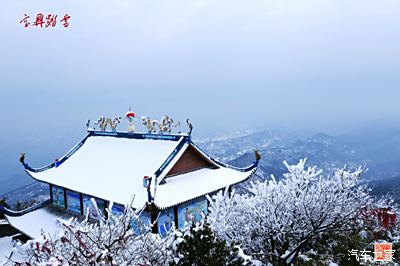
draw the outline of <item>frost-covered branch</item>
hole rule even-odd
[[[246,253],[256,257],[263,262],[282,263],[292,263],[306,243],[323,232],[347,230],[358,225],[355,221],[359,218],[360,209],[373,203],[373,199],[369,195],[369,190],[364,186],[359,184],[359,180],[365,169],[360,167],[354,171],[349,171],[344,168],[338,170],[331,176],[324,175],[322,171],[314,167],[305,167],[305,158],[296,165],[290,165],[284,162],[288,171],[279,182],[272,176],[272,180],[250,184],[249,195],[234,194],[229,196],[227,192],[217,194],[211,199],[209,220],[216,233],[227,241],[239,243]]]

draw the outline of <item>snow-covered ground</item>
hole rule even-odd
[[[12,241],[12,237],[10,236],[8,237],[6,237],[0,238],[0,266],[2,266],[7,260],[7,258],[10,254],[13,247]]]

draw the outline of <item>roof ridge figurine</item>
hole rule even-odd
[[[118,125],[121,121],[121,117],[114,117],[113,119],[104,117],[105,116],[100,116],[100,118],[93,124],[98,125],[99,125],[101,129],[101,131],[106,131],[107,125],[109,125],[110,126],[112,131],[115,132]]]
[[[165,133],[171,134],[172,128],[176,128],[180,126],[180,122],[179,121],[175,123],[174,120],[167,115],[165,115],[159,120],[161,121],[156,120],[152,120],[148,117],[143,116],[141,117],[142,121],[142,125],[146,126],[147,129],[149,133],[156,132],[157,132],[157,127],[160,134]]]

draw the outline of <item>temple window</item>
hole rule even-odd
[[[185,226],[185,222],[191,224],[189,223],[196,222],[201,221],[203,217],[202,213],[205,215],[209,212],[207,211],[208,207],[208,202],[206,198],[202,197],[197,199],[189,201],[178,206],[178,228],[180,229],[184,227]]]
[[[71,211],[76,213],[81,214],[81,204],[80,195],[78,192],[74,192],[69,190],[68,189],[66,193],[67,197],[67,209]]]
[[[54,204],[63,208],[65,208],[65,201],[64,188],[53,185],[52,185],[51,189],[52,195],[52,200],[53,204]]]
[[[172,226],[172,223],[175,222],[174,208],[170,208],[169,209],[161,211],[160,215],[157,222],[158,228],[158,233],[163,236],[169,231]]]

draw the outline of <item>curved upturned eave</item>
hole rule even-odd
[[[58,166],[60,165],[64,162],[76,152],[80,148],[81,148],[88,138],[94,134],[91,132],[89,132],[85,137],[84,139],[83,139],[77,144],[61,158],[58,162]],[[23,165],[25,169],[28,173],[29,175],[29,172],[32,172],[36,173],[45,171],[52,168],[56,166],[56,163],[54,162],[45,166],[38,168],[34,168],[28,165],[28,163],[24,162],[22,162]],[[30,175],[31,177],[33,176],[31,175]]]
[[[236,167],[222,162],[214,158],[190,140],[188,140],[188,144],[197,150],[203,156],[208,160],[218,167],[222,167],[248,174],[247,176],[241,180],[230,184],[226,186],[217,188],[213,190],[206,193],[203,193],[194,197],[189,198],[183,201],[180,201],[172,205],[161,206],[157,204],[157,200],[155,200],[154,204],[156,208],[160,210],[164,210],[177,205],[185,203],[189,201],[197,199],[206,195],[211,194],[224,188],[228,186],[233,186],[246,181],[256,173],[258,167],[259,161],[261,157],[256,155],[255,161],[250,165],[246,167]]]
[[[228,168],[242,172],[248,172],[254,169],[258,166],[259,160],[256,159],[252,164],[246,167],[236,167],[222,162],[218,160],[207,154],[207,152],[205,151],[190,140],[190,144],[196,149],[204,156],[218,166]]]

